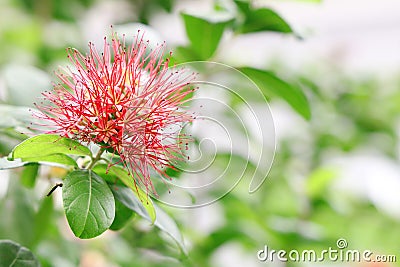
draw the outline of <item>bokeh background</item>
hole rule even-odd
[[[298,250],[335,248],[338,238],[346,238],[349,249],[370,250],[378,254],[395,255],[400,263],[400,169],[399,164],[400,106],[400,4],[397,0],[251,1],[252,10],[269,8],[281,16],[291,28],[264,28],[257,19],[255,28],[245,28],[243,21],[252,17],[239,12],[235,1],[181,0],[82,0],[0,0],[0,156],[7,156],[13,146],[25,138],[17,133],[32,121],[28,111],[42,91],[50,89],[55,69],[68,64],[65,48],[71,46],[85,52],[89,40],[101,46],[104,35],[110,35],[110,24],[119,32],[134,34],[138,28],[144,29],[148,38],[155,42],[166,41],[176,63],[194,60],[210,60],[238,67],[251,67],[266,71],[283,83],[282,88],[306,97],[306,101],[299,102],[268,88],[268,80],[263,91],[270,104],[276,131],[276,150],[275,159],[267,179],[260,189],[252,194],[248,194],[248,177],[226,196],[214,204],[195,209],[180,209],[163,207],[176,222],[184,238],[190,258],[183,258],[171,237],[137,216],[120,232],[109,231],[93,240],[77,240],[68,227],[63,213],[59,190],[50,198],[45,198],[46,193],[64,173],[60,168],[40,167],[35,187],[28,181],[32,171],[28,167],[15,170],[0,170],[0,239],[11,239],[31,249],[44,266],[80,266],[84,267],[137,266],[396,266],[399,263],[345,263],[337,262],[307,263],[259,262],[256,253],[266,245],[271,249]],[[204,32],[192,25],[183,13],[210,22],[211,37],[204,39]],[[215,41],[215,51],[208,53],[198,48]],[[234,163],[243,165],[243,157],[233,156]],[[254,105],[264,104],[254,99]]]

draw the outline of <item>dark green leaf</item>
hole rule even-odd
[[[18,145],[14,148],[11,155],[11,159],[20,158],[40,157],[55,154],[66,154],[84,156],[91,156],[91,153],[89,149],[78,142],[74,140],[56,135],[48,134],[43,134],[41,135],[35,136],[24,141]]]
[[[110,229],[116,231],[116,230],[120,230],[122,228],[126,225],[128,221],[130,221],[133,216],[134,216],[134,212],[123,204],[117,199],[115,199],[115,217],[113,222],[111,226],[110,225]]]
[[[115,213],[115,203],[113,195],[106,182],[93,171],[83,170],[78,170],[70,173],[65,177],[62,193],[64,208],[68,222],[75,236],[85,239],[96,237],[108,229],[111,225],[114,219]]]
[[[242,12],[246,14],[250,13],[250,5],[249,1],[243,0],[234,0],[235,3],[240,10]]]
[[[230,21],[231,20],[213,21],[191,15],[183,13],[182,16],[185,24],[186,32],[191,44],[191,47],[198,57],[197,60],[204,60],[209,59],[213,55],[217,48],[225,28]]]
[[[26,248],[12,241],[8,240],[0,240],[0,267],[11,267],[9,266],[18,267],[39,267],[40,264],[34,255]]]
[[[33,188],[35,184],[39,168],[39,164],[35,163],[33,163],[25,166],[24,170],[22,171],[21,178],[21,183],[28,188]]]
[[[171,12],[172,10],[172,8],[174,0],[157,0],[157,4],[164,8],[166,11]]]
[[[309,103],[304,93],[297,87],[282,80],[275,75],[271,72],[253,68],[248,67],[244,67],[239,69],[251,79],[260,89],[266,97],[270,97],[273,95],[283,98],[287,103],[291,105],[293,109],[306,119],[309,120],[311,117],[311,112]]]

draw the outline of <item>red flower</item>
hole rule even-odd
[[[38,116],[49,122],[51,130],[46,133],[55,133],[87,143],[93,142],[110,151],[117,153],[134,174],[136,180],[150,190],[154,191],[150,178],[150,168],[163,175],[166,166],[170,166],[170,161],[176,159],[182,159],[181,144],[186,142],[187,137],[179,132],[185,123],[189,122],[194,118],[179,108],[189,99],[189,95],[194,89],[189,90],[187,86],[195,77],[194,73],[182,69],[168,68],[169,59],[163,59],[164,51],[164,44],[158,46],[153,50],[148,49],[148,41],[144,41],[143,35],[138,34],[131,46],[126,47],[125,38],[121,40],[114,34],[110,44],[105,37],[103,53],[99,54],[92,43],[89,43],[89,54],[85,56],[74,49],[68,49],[68,56],[75,68],[56,73],[61,82],[55,86],[52,91],[43,93],[44,97],[49,101],[49,105],[36,105],[41,112]],[[169,128],[176,129],[172,132]]]

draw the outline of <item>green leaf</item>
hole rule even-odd
[[[182,236],[175,222],[170,216],[157,206],[154,203],[153,206],[156,219],[154,222],[154,225],[172,237],[175,242],[176,242],[183,253],[186,254],[186,248],[185,248]],[[110,185],[112,191],[116,199],[117,199],[123,204],[130,209],[134,211],[139,215],[149,221],[153,223],[153,220],[149,216],[147,211],[142,204],[133,193],[130,189],[123,186],[114,185]]]
[[[289,24],[280,16],[274,11],[268,8],[252,9],[249,2],[239,1],[234,1],[238,7],[244,14],[245,18],[242,24],[238,27],[238,31],[242,33],[258,32],[263,31],[272,31],[284,33],[292,33],[293,31]]]
[[[198,55],[197,59],[202,60],[208,59],[213,55],[217,48],[225,28],[232,19],[225,19],[221,21],[211,21],[211,19],[207,19],[183,13],[182,13],[187,35],[190,41],[193,51]]]
[[[44,197],[40,204],[38,212],[35,214],[34,221],[34,226],[33,231],[34,235],[33,240],[33,246],[35,246],[43,240],[43,238],[48,231],[50,227],[53,222],[52,217],[54,213],[53,202],[53,198],[54,197],[50,196],[48,197]]]
[[[246,14],[250,13],[251,9],[250,10],[250,5],[249,1],[243,0],[234,0],[234,2],[239,9],[241,11]]]
[[[72,158],[64,154],[58,153],[59,154],[43,155],[45,156],[30,157],[22,158],[21,160],[24,162],[29,162],[48,163],[54,163],[71,166],[75,167],[79,167],[78,166],[75,160]]]
[[[283,19],[274,11],[266,8],[261,8],[263,9],[258,9],[253,11],[246,16],[246,20],[240,28],[240,32],[245,33],[265,31],[271,31],[283,33],[292,33],[293,31],[289,24]]]
[[[198,57],[195,51],[190,47],[177,46],[179,47],[175,47],[174,51],[173,56],[171,59],[171,65],[186,62],[194,61],[198,59]]]
[[[108,169],[108,165],[106,164],[96,164],[92,169],[95,173],[103,178],[107,183],[111,184],[115,184],[119,182],[119,183],[123,185],[123,184],[114,173],[110,173]]]
[[[119,185],[110,185],[110,187],[113,193],[115,198],[123,204],[130,209],[134,211],[139,215],[152,223],[154,223],[156,215],[154,205],[149,197],[148,198],[148,205],[151,205],[152,209],[151,211],[151,215],[149,214],[148,207],[145,206],[142,201],[139,200],[137,196],[132,189]]]
[[[38,267],[41,265],[31,251],[17,243],[10,240],[0,240],[0,267],[11,267],[9,266],[18,267]]]
[[[108,173],[111,175],[118,177],[126,186],[130,188],[135,195],[137,199],[140,203],[145,209],[152,223],[154,223],[156,216],[155,210],[153,204],[153,203],[149,197],[146,192],[144,192],[141,188],[136,185],[134,179],[129,173],[127,170],[121,167],[115,165],[109,167]]]
[[[282,80],[275,75],[271,72],[253,68],[249,67],[238,68],[241,71],[249,77],[260,89],[265,96],[269,98],[273,95],[283,98],[289,105],[303,117],[308,120],[311,118],[311,111],[309,103],[304,93],[297,87]]]
[[[21,178],[21,183],[28,188],[33,188],[35,184],[37,175],[38,175],[39,166],[40,165],[36,163],[32,163],[25,166],[24,170],[22,171]]]
[[[156,1],[158,5],[159,5],[163,8],[168,12],[171,12],[172,10],[174,0],[158,0]]]
[[[187,255],[187,251],[184,242],[182,235],[178,227],[173,219],[164,211],[159,207],[155,205],[156,212],[157,218],[154,224],[161,230],[168,234],[177,244],[179,247],[182,253]]]
[[[48,134],[44,134],[35,136],[24,141],[18,145],[14,148],[11,154],[11,159],[20,158],[40,157],[55,154],[66,154],[84,156],[92,156],[91,151],[87,147],[82,145],[78,142],[74,140],[56,135]]]
[[[123,204],[117,199],[115,197],[115,217],[110,229],[116,231],[122,229],[127,223],[134,216],[134,212]]]
[[[7,197],[0,201],[0,238],[9,239],[14,240],[26,246],[31,246],[33,238],[33,223],[35,212],[34,213],[35,196],[34,198],[31,190],[21,186],[19,181],[15,179],[10,179],[7,192]]]
[[[109,228],[114,220],[115,212],[115,203],[113,195],[107,184],[102,178],[92,171],[84,170],[79,170],[69,173],[65,178],[62,193],[64,209],[69,224],[75,236],[84,239],[96,237],[101,234]]]

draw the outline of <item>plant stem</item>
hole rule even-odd
[[[91,163],[90,163],[86,169],[90,170],[91,169],[92,169],[96,162],[100,160],[103,153],[104,153],[105,149],[106,148],[100,148],[100,149],[94,158],[92,157]]]

